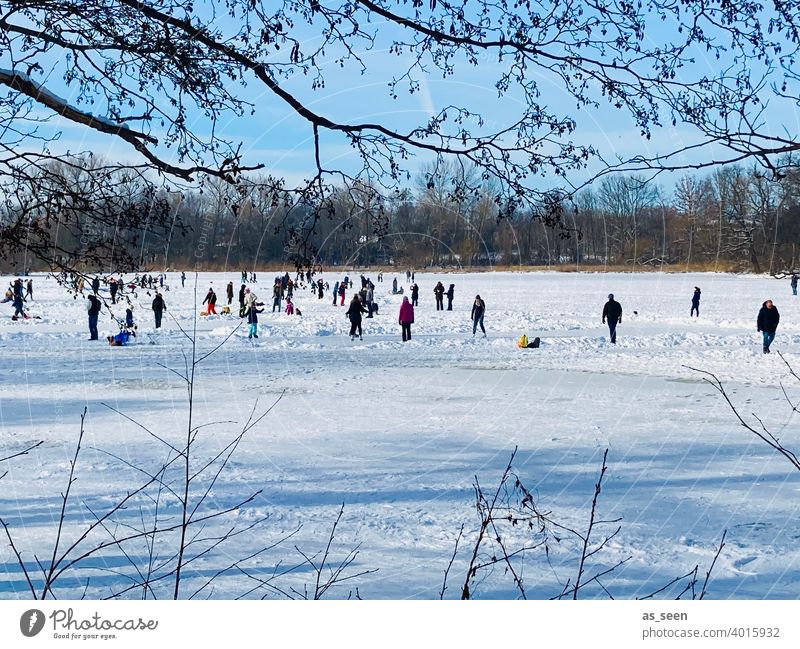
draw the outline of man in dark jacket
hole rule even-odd
[[[245,317],[245,292],[246,286],[242,283],[238,295],[239,303],[240,307],[239,312],[240,317]]]
[[[445,292],[444,285],[439,281],[436,285],[434,289],[435,298],[437,311],[444,310],[443,297]]]
[[[452,311],[452,302],[454,298],[454,284],[450,284],[446,294],[448,302],[447,307],[447,311]]]
[[[605,305],[602,314],[602,322],[605,323],[607,318],[610,335],[610,340],[612,344],[616,344],[616,328],[617,324],[621,323],[622,309],[621,304],[615,301],[613,294],[608,294],[608,301]]]
[[[95,277],[92,281],[91,285],[93,293],[96,295],[98,294],[100,286],[100,281],[98,277]]]
[[[484,326],[484,318],[486,306],[480,295],[476,295],[476,297],[472,307],[471,316],[473,324],[473,336],[475,336],[478,326],[480,326],[483,336],[486,337],[486,332]]]
[[[411,298],[412,306],[416,307],[418,305],[419,293],[419,287],[415,282],[411,287]]]
[[[227,284],[226,289],[227,303],[229,306],[232,302],[234,293],[233,285],[233,282],[232,281]]]
[[[166,307],[165,303],[162,296],[160,292],[157,292],[155,297],[152,303],[152,308],[154,312],[155,320],[155,328],[161,328],[162,314]]]
[[[780,318],[779,312],[771,300],[766,300],[762,305],[757,318],[757,330],[763,334],[763,354],[771,353],[769,347],[774,339],[776,331]]]
[[[691,302],[692,305],[690,313],[690,317],[696,313],[699,319],[699,306],[701,295],[701,291],[699,287],[694,287],[694,291]]]
[[[357,334],[359,339],[363,339],[362,332],[362,313],[367,313],[367,310],[363,306],[357,293],[353,297],[346,314],[349,318],[351,323],[350,334],[351,340],[353,340]]]
[[[98,316],[100,311],[101,305],[100,299],[93,294],[88,296],[89,303],[88,312],[90,340],[98,340],[98,328],[97,330]]]

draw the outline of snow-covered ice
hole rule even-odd
[[[253,287],[266,303],[257,342],[247,340],[246,323],[199,369],[195,397],[195,423],[225,422],[198,431],[198,454],[211,456],[235,437],[257,400],[263,410],[284,394],[270,414],[247,434],[213,492],[213,505],[222,509],[262,490],[235,518],[241,526],[268,514],[268,522],[187,567],[187,594],[219,569],[298,528],[292,539],[249,562],[263,576],[299,561],[295,546],[311,554],[323,548],[340,503],[346,503],[333,558],[360,544],[353,571],[379,569],[330,591],[327,596],[346,597],[356,587],[364,598],[436,598],[462,522],[466,529],[446,596],[458,597],[476,521],[472,483],[476,476],[487,488],[495,486],[516,445],[516,472],[554,518],[579,528],[585,526],[604,449],[609,448],[608,467],[598,513],[605,519],[621,518],[619,535],[596,557],[595,570],[632,557],[601,582],[615,598],[643,597],[699,565],[700,585],[726,529],[728,534],[707,590],[711,598],[796,598],[800,579],[800,475],[787,461],[739,425],[723,398],[689,367],[716,373],[743,415],[758,414],[787,447],[800,452],[797,423],[782,391],[800,401],[800,385],[777,354],[763,356],[754,320],[762,301],[772,297],[782,316],[774,346],[800,373],[800,298],[792,296],[787,280],[718,274],[484,273],[468,274],[416,273],[421,295],[411,342],[401,343],[397,315],[401,298],[390,294],[392,272],[375,290],[380,314],[364,321],[364,341],[350,342],[345,310],[302,290],[295,295],[302,317],[271,313],[269,272]],[[134,301],[140,335],[136,345],[112,349],[101,338],[119,330],[103,310],[100,342],[87,341],[85,300],[71,297],[51,279],[34,274],[34,300],[27,308],[41,319],[12,323],[10,303],[0,315],[0,458],[44,440],[31,454],[0,465],[0,512],[30,568],[49,554],[83,409],[89,408],[66,536],[72,539],[95,513],[143,481],[128,464],[155,469],[165,456],[165,448],[130,420],[135,420],[178,447],[186,433],[187,389],[172,370],[183,371],[188,342],[177,324],[190,331],[208,286],[215,286],[221,308],[228,280],[239,288],[239,273],[200,273],[195,302],[192,274],[182,290],[176,273],[169,273],[164,330],[154,335],[150,297],[140,290]],[[566,544],[552,556],[531,552],[524,571],[528,597],[556,596],[576,572],[575,546]],[[124,587],[131,566],[112,546],[87,565],[88,597],[103,597]],[[0,545],[0,598],[31,596],[5,535]],[[198,319],[198,355],[217,347],[240,321],[237,315]],[[251,590],[256,582],[233,569],[201,595],[232,598]],[[609,291],[623,304],[617,346],[612,346],[599,315]],[[477,588],[480,597],[517,597],[512,581],[498,569]],[[469,313],[476,292],[485,299],[488,338],[472,337]],[[433,290],[437,280],[455,284],[454,312],[435,312]],[[301,589],[310,572],[306,566],[274,582],[284,589]],[[514,342],[521,333],[543,338],[539,350],[518,350]],[[702,287],[701,318],[688,317],[693,286]],[[58,595],[79,597],[87,584],[66,579]],[[210,521],[203,534],[213,535],[232,520]],[[607,597],[597,583],[585,589],[583,597]],[[273,590],[254,590],[249,597],[281,596]],[[331,285],[345,273],[323,272]]]

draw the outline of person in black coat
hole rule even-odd
[[[476,333],[477,327],[480,326],[483,336],[486,337],[486,332],[484,326],[485,304],[480,295],[476,295],[476,297],[472,307],[471,316],[473,324],[473,337]]]
[[[88,312],[90,340],[98,340],[98,332],[97,327],[98,317],[101,307],[101,303],[98,297],[93,294],[88,296],[89,303]]]
[[[229,305],[232,303],[234,292],[233,286],[233,282],[232,281],[227,284],[226,289],[227,304]]]
[[[154,311],[155,321],[155,328],[161,328],[162,314],[165,309],[166,311],[166,306],[162,296],[160,292],[157,292],[155,297],[152,303],[152,310]]]
[[[605,305],[602,314],[602,322],[605,324],[608,319],[608,324],[611,343],[616,345],[616,328],[617,324],[621,323],[622,309],[621,304],[614,300],[614,294],[608,294],[608,301]]]
[[[452,311],[452,304],[454,297],[454,284],[450,284],[446,294],[448,302],[447,307],[447,311]]]
[[[244,317],[245,313],[245,292],[246,286],[242,283],[238,295],[239,302],[240,308],[239,313],[240,317]]]
[[[696,313],[699,318],[699,306],[701,294],[701,291],[699,287],[694,287],[694,292],[691,301],[692,305],[690,313],[690,317]]]
[[[769,347],[774,339],[777,327],[781,316],[771,300],[766,300],[762,305],[757,318],[757,330],[763,334],[763,354],[771,353]]]
[[[98,277],[95,277],[92,281],[91,285],[93,293],[96,295],[98,294],[100,287],[100,281]]]
[[[411,287],[411,298],[412,306],[418,306],[419,292],[419,287],[415,282]]]
[[[444,286],[441,282],[437,282],[434,291],[437,311],[444,310],[443,298],[445,290]]]
[[[362,332],[362,313],[367,313],[367,311],[362,304],[357,293],[353,298],[346,313],[349,318],[351,323],[350,333],[351,341],[356,337],[356,331],[360,339],[363,339]]]

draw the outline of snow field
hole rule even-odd
[[[253,560],[253,570],[267,576],[300,558],[293,546],[313,552],[323,548],[340,503],[346,503],[335,546],[339,559],[360,542],[355,570],[379,569],[328,593],[343,598],[355,585],[366,598],[436,598],[461,523],[467,534],[453,568],[448,597],[458,597],[471,536],[477,523],[472,485],[475,475],[486,488],[495,487],[515,445],[517,474],[555,517],[578,528],[585,526],[604,448],[610,449],[600,508],[604,520],[620,518],[621,530],[594,564],[597,570],[632,557],[602,582],[619,599],[645,596],[699,564],[703,576],[726,528],[726,545],[717,563],[707,596],[718,598],[795,598],[800,574],[798,496],[800,477],[788,462],[739,426],[723,399],[690,366],[717,374],[744,416],[755,411],[789,448],[800,449],[796,423],[780,387],[798,399],[800,387],[778,355],[763,356],[754,320],[762,301],[772,297],[782,316],[774,348],[800,371],[800,304],[785,283],[764,277],[711,274],[490,273],[474,274],[416,273],[421,296],[410,343],[401,343],[397,314],[402,297],[390,295],[392,272],[375,290],[380,314],[363,322],[365,340],[350,342],[345,310],[302,290],[295,295],[302,317],[271,313],[271,274],[262,272],[253,288],[265,304],[257,342],[247,340],[246,323],[199,369],[195,397],[195,422],[208,425],[198,433],[197,455],[213,455],[238,433],[257,400],[259,412],[281,398],[269,415],[245,437],[216,486],[209,507],[227,508],[262,490],[247,508],[207,526],[210,533],[236,520],[242,525],[267,515],[268,521],[187,569],[187,590],[257,548],[299,529],[289,541]],[[100,318],[101,342],[87,342],[85,303],[41,275],[34,275],[34,302],[25,306],[41,318],[12,323],[9,308],[0,318],[0,458],[44,439],[32,454],[0,465],[0,510],[28,561],[47,555],[84,407],[89,409],[67,532],[74,536],[91,514],[141,482],[142,475],[128,465],[158,467],[166,450],[128,416],[178,447],[186,435],[187,391],[172,370],[182,371],[189,342],[177,325],[190,332],[208,286],[214,286],[221,308],[228,280],[239,290],[238,273],[200,273],[195,297],[193,274],[181,290],[177,273],[169,273],[164,330],[155,333],[145,290],[132,299],[140,334],[135,345],[111,349],[101,338],[118,330],[104,308]],[[549,561],[541,553],[528,556],[525,577],[529,596],[547,598],[558,594],[577,569],[574,543],[555,545]],[[112,548],[91,563],[89,597],[103,597],[126,584],[127,560]],[[212,350],[241,322],[236,314],[197,320],[198,356]],[[30,596],[10,547],[0,543],[0,597]],[[617,346],[610,345],[599,315],[610,291],[624,306]],[[253,587],[254,581],[233,570],[203,596],[235,597]],[[479,584],[479,597],[516,597],[511,581],[497,571]],[[477,292],[485,299],[487,338],[472,338],[469,310]],[[436,281],[455,284],[454,312],[435,312],[433,290]],[[311,574],[307,565],[281,578],[282,588],[301,588]],[[540,350],[517,350],[515,340],[522,333],[543,338]],[[699,318],[688,318],[693,286],[703,289]],[[86,584],[65,580],[61,596],[80,596]],[[344,273],[324,272],[331,287]],[[583,597],[605,597],[596,584]],[[274,591],[256,590],[249,597],[278,596]]]

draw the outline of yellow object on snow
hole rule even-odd
[[[527,335],[523,334],[518,340],[517,345],[520,348],[527,348],[529,343]]]

